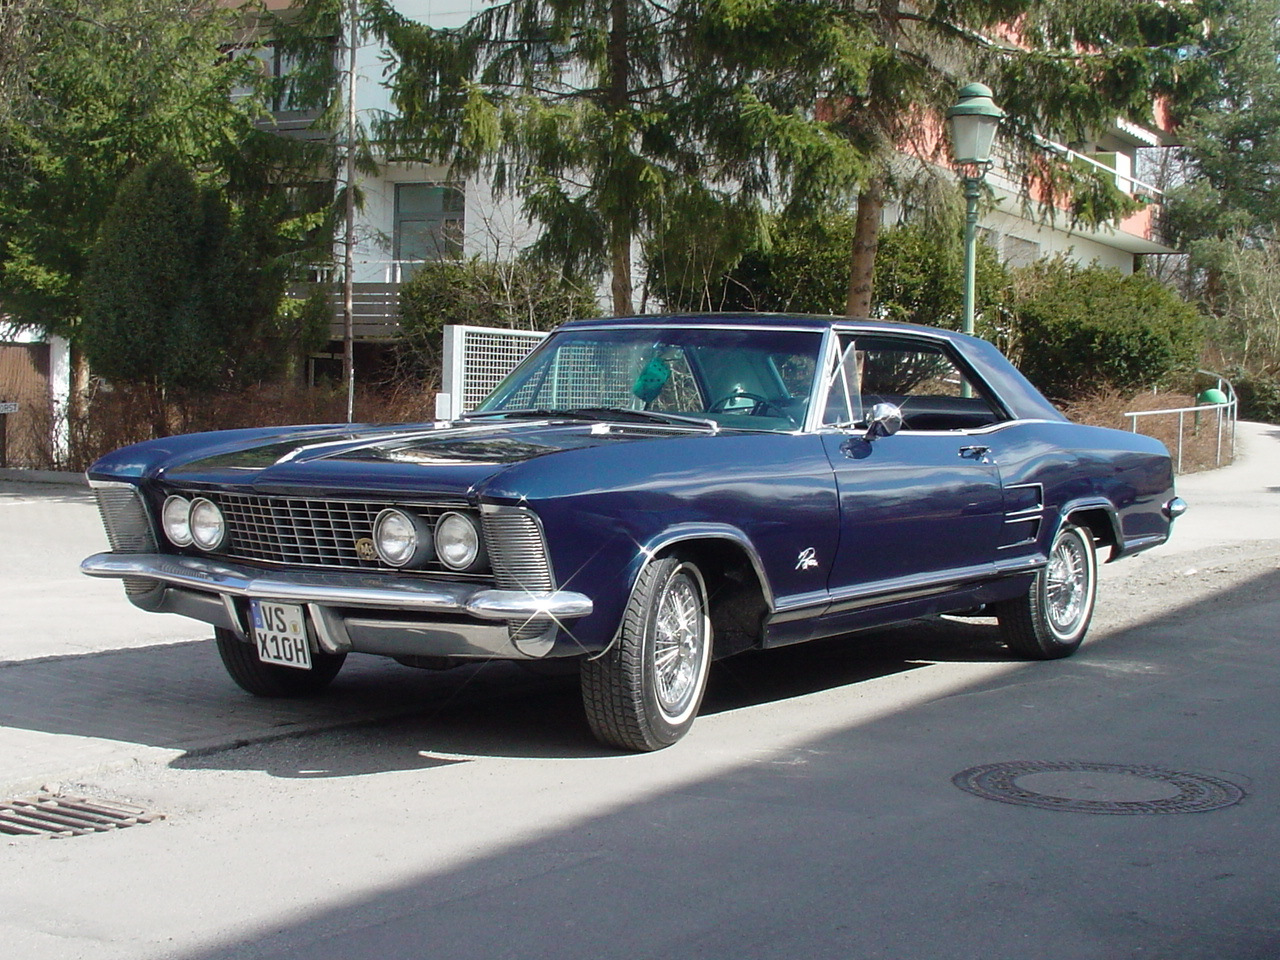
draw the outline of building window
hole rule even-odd
[[[464,189],[462,183],[427,183],[396,183],[395,196],[394,257],[397,261],[420,262],[461,257],[464,226]]]

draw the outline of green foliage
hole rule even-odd
[[[1059,258],[1018,270],[1015,282],[1019,292],[1013,307],[1016,329],[1022,348],[1016,359],[1024,373],[1046,394],[1058,400],[1074,399],[1104,387],[1127,390],[1158,384],[1174,372],[1192,366],[1198,358],[1205,328],[1200,312],[1154,278],[1140,274],[1128,275],[1095,266],[1084,268]]]
[[[807,219],[775,218],[765,223],[765,231],[746,252],[731,259],[732,244],[716,244],[716,224],[707,218],[673,218],[659,237],[645,249],[652,293],[669,308],[680,310],[750,310],[842,314],[845,306],[854,218],[844,212],[830,212]],[[963,297],[963,252],[959,221],[951,216],[938,225],[914,223],[887,229],[882,233],[876,260],[876,295],[873,314],[878,318],[959,329]],[[1008,278],[994,250],[981,242],[977,248],[976,303],[980,332],[991,337],[1004,320]],[[698,255],[703,250],[716,250],[713,256]]]
[[[964,276],[963,271],[963,225],[957,216],[938,223],[915,222],[887,230],[882,234],[876,261],[876,317],[959,330],[963,323]],[[975,333],[1008,350],[1011,337],[1008,322],[1009,275],[994,247],[980,240],[975,245]]]
[[[1239,401],[1239,415],[1241,419],[1274,424],[1280,424],[1280,379],[1274,374],[1251,372],[1237,366],[1228,371]]]
[[[404,152],[448,157],[463,171],[488,168],[499,191],[517,192],[528,215],[545,226],[534,252],[577,276],[612,270],[615,312],[631,310],[630,260],[634,238],[648,236],[677,200],[696,194],[741,209],[774,194],[846,193],[862,169],[855,152],[811,113],[818,90],[797,64],[823,70],[835,50],[851,62],[863,55],[833,31],[834,13],[820,4],[772,0],[681,0],[673,5],[645,0],[621,0],[608,4],[574,0],[517,0],[488,8],[457,32],[405,27],[390,35],[398,60],[393,92],[400,119],[382,130]],[[819,54],[811,43],[819,33],[832,46]]]
[[[6,83],[14,95],[0,111],[0,299],[19,320],[77,340],[79,334],[80,296],[91,249],[122,180],[158,157],[170,155],[248,210],[277,241],[255,252],[274,258],[269,269],[289,270],[327,244],[321,205],[331,201],[331,186],[320,192],[307,185],[324,177],[325,164],[312,144],[276,136],[255,126],[265,110],[268,91],[257,61],[244,50],[228,57],[226,43],[244,29],[243,12],[201,0],[138,3],[134,0],[42,0],[25,3],[20,61],[11,61]]]
[[[756,231],[740,229],[747,205],[805,216],[847,199],[859,184],[867,197],[904,198],[916,178],[937,176],[947,150],[937,125],[963,80],[987,80],[1010,115],[1006,140],[1026,198],[1048,199],[1045,210],[1066,209],[1072,219],[1098,223],[1132,212],[1134,203],[1103,175],[1046,157],[1045,136],[1072,143],[1111,126],[1117,115],[1149,124],[1153,96],[1181,89],[1182,51],[1201,25],[1196,5],[1143,0],[976,0],[928,3],[850,3],[846,0],[617,0],[608,4],[578,0],[514,0],[489,7],[460,30],[434,30],[396,23],[387,33],[396,54],[392,82],[399,119],[381,130],[403,156],[446,158],[465,171],[488,167],[499,189],[518,193],[528,215],[545,226],[536,250],[575,273],[612,269],[615,310],[630,309],[630,252],[634,237],[670,247],[660,236],[675,207],[701,191],[699,215],[736,226],[721,233],[718,250],[700,249],[682,281],[702,303],[714,303],[722,294],[708,286],[710,258],[730,262],[760,242]],[[1010,24],[1017,24],[1017,42],[1006,42]],[[676,280],[667,266],[664,286],[674,289]]]
[[[443,326],[449,324],[537,330],[549,330],[567,320],[598,315],[598,307],[590,288],[541,263],[526,259],[500,262],[476,258],[460,261],[425,262],[400,289],[401,330],[404,337],[401,353],[417,376],[432,378],[438,375]]]
[[[1280,195],[1272,188],[1280,166],[1280,73],[1276,66],[1280,51],[1280,0],[1215,0],[1205,6],[1209,27],[1195,46],[1188,49],[1187,72],[1197,80],[1196,87],[1174,105],[1180,119],[1179,134],[1183,154],[1189,165],[1185,183],[1172,192],[1168,219],[1183,242],[1206,237],[1222,237],[1241,232],[1254,236],[1273,236],[1280,219]]]
[[[90,258],[82,293],[83,315],[81,342],[93,369],[108,379],[197,393],[275,374],[285,351],[278,342],[277,307],[283,294],[284,274],[271,268],[272,231],[250,213],[235,211],[213,188],[200,188],[182,163],[164,157],[126,177],[106,218]]]

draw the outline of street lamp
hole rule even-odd
[[[991,152],[996,131],[1006,113],[993,102],[991,89],[980,83],[970,83],[959,91],[959,100],[947,111],[955,164],[967,170],[963,180],[966,203],[966,218],[964,238],[964,299],[963,331],[967,334],[974,333],[974,311],[976,239],[978,208],[982,182],[991,163]]]

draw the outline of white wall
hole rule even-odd
[[[357,213],[357,243],[354,252],[356,282],[389,282],[394,278],[393,241],[396,184],[406,182],[442,182],[454,179],[446,167],[426,164],[386,163],[379,176],[360,181],[365,197],[364,209]],[[520,214],[518,201],[510,196],[496,198],[486,177],[478,176],[466,181],[464,256],[505,257],[532,242],[539,232]],[[356,100],[360,121],[369,126],[379,113],[392,109],[390,94],[383,81],[385,71],[384,52],[377,42],[367,42],[358,50]],[[413,20],[442,28],[458,27],[489,5],[481,0],[397,0],[396,9]]]
[[[1057,226],[1040,223],[994,209],[981,216],[980,225],[996,235],[997,247],[1003,258],[1012,266],[1024,266],[1029,258],[1021,255],[1017,245],[1004,242],[1007,237],[1013,237],[1037,245],[1039,258],[1064,254],[1085,266],[1095,262],[1102,267],[1113,268],[1125,274],[1133,273],[1133,254],[1084,235],[1068,231],[1065,224],[1066,214],[1060,212]]]

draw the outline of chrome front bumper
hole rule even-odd
[[[245,633],[235,598],[260,598],[293,602],[308,606],[321,648],[334,652],[353,650],[394,656],[539,657],[551,651],[557,627],[593,612],[591,598],[569,590],[543,593],[496,589],[475,584],[345,572],[303,571],[278,572],[204,558],[151,554],[98,553],[82,561],[81,572],[93,577],[156,581],[155,593],[131,593],[131,599],[146,610],[178,613]],[[546,631],[529,630],[536,624],[546,624]]]

